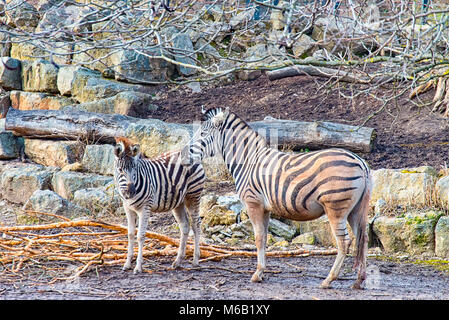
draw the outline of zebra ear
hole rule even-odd
[[[131,146],[130,150],[131,152],[131,156],[133,157],[137,156],[140,152],[140,145],[138,144],[134,144],[136,145]]]
[[[117,143],[115,147],[114,148],[114,152],[115,156],[120,157],[124,150],[124,147],[122,143]]]

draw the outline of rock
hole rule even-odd
[[[80,160],[83,154],[84,148],[84,144],[79,141],[58,141],[38,139],[25,139],[25,148],[24,150],[27,157],[34,162],[46,166],[63,167],[69,164],[71,164]]]
[[[5,118],[8,111],[11,106],[11,101],[10,97],[8,93],[2,93],[4,94],[0,94],[0,119],[3,118]]]
[[[232,17],[230,21],[230,26],[234,29],[236,29],[244,27],[247,25],[254,15],[255,11],[255,8],[250,8],[252,9],[245,10]]]
[[[101,214],[106,215],[122,213],[122,202],[120,197],[117,191],[113,188],[113,184],[109,184],[109,188],[106,187],[102,188],[90,188],[78,190],[74,192],[73,202],[82,207],[88,209],[92,213],[96,215]]]
[[[66,199],[71,200],[73,197],[75,192],[78,190],[97,187],[104,186],[113,181],[112,177],[103,176],[94,174],[84,173],[69,171],[64,172],[58,172],[54,174],[51,180],[51,185],[53,190],[61,196]]]
[[[60,171],[63,172],[70,171],[83,172],[84,170],[84,168],[80,162],[73,162],[75,163],[68,164],[62,167]]]
[[[87,145],[85,149],[84,154],[82,161],[82,165],[84,169],[92,173],[96,173],[104,175],[114,175],[114,147],[111,145]]]
[[[51,185],[50,181],[51,181],[53,174],[58,170],[55,168],[47,168],[43,166],[35,164],[12,163],[3,169],[0,179],[1,181],[2,197],[10,202],[22,204],[25,203],[36,190],[50,189]]]
[[[46,93],[37,92],[33,92],[17,91],[15,90],[10,92],[11,106],[16,109],[23,110],[34,110],[38,109],[43,110],[58,110],[65,106],[74,104],[76,103],[73,99],[66,97],[54,95]]]
[[[0,130],[0,159],[14,159],[19,157],[20,155],[20,149],[22,148],[23,144],[23,139],[15,136],[11,132],[2,130]]]
[[[123,49],[111,54],[109,58],[110,63],[115,73],[115,80],[122,80],[133,83],[142,83],[156,81],[165,81],[170,79],[174,76],[175,67],[174,65],[160,58],[152,58],[152,56],[160,56],[161,54],[160,49],[145,50],[147,55],[143,55],[132,49]]]
[[[378,199],[382,198],[389,204],[395,204],[419,206],[425,206],[432,203],[432,195],[437,175],[434,168],[426,166],[416,168],[396,169],[381,169],[372,171],[373,185],[373,189],[370,204],[373,206]]]
[[[301,234],[292,239],[292,244],[301,244],[314,245],[316,242],[315,236],[313,232],[307,232],[303,234]]]
[[[98,71],[106,78],[114,78],[114,74],[113,65],[111,61],[111,56],[117,49],[104,48],[100,48],[93,42],[77,42],[74,47],[72,58],[72,63],[78,66]],[[114,45],[114,43],[110,42],[102,42],[106,45]]]
[[[317,244],[324,246],[335,246],[336,242],[334,238],[328,221],[327,216],[323,215],[323,216],[317,219],[308,221],[292,221],[292,225],[296,226],[297,233],[301,234],[312,233],[314,234]]]
[[[7,57],[0,57],[1,60],[0,65],[0,86],[7,90],[22,90],[21,65],[21,61],[13,58]]]
[[[39,59],[40,60],[28,61],[22,61],[22,87],[24,91],[39,92],[58,93],[57,79],[58,73],[58,68],[50,62],[45,60]]]
[[[292,49],[295,58],[299,59],[303,59],[307,57],[312,55],[315,48],[317,48],[317,45],[315,41],[307,35],[303,34],[302,36],[295,40],[293,44]]]
[[[51,33],[52,37],[59,39],[63,39],[67,30],[67,26],[76,26],[84,22],[79,18],[88,13],[87,10],[82,7],[73,5],[68,5],[64,6],[55,6],[47,10],[43,13],[42,17],[36,27],[36,32],[44,32]],[[88,31],[87,25],[85,24],[81,29],[78,27],[79,32],[80,30]],[[72,27],[70,31],[74,31],[72,30],[76,27]],[[63,31],[58,31],[62,29]]]
[[[192,41],[187,33],[179,33],[174,37],[173,42],[173,49],[174,59],[178,62],[185,64],[197,66],[194,58],[190,56],[194,53],[194,47]],[[187,67],[181,65],[177,65],[178,70],[181,75],[188,76],[192,75],[196,73],[196,69]]]
[[[136,143],[139,143],[143,154],[148,157],[154,157],[159,155],[162,153],[175,150],[179,150],[187,144],[190,140],[192,128],[187,125],[164,122],[156,119],[144,119],[130,124],[126,129],[125,136]]]
[[[127,91],[118,93],[115,97],[114,102],[114,113],[136,117],[146,115],[149,111],[153,111],[157,109],[156,105],[152,104],[153,99],[151,95],[146,93]]]
[[[43,50],[40,46],[38,42],[32,40],[25,42],[12,42],[11,45],[10,55],[11,57],[22,61],[27,60],[32,60],[39,59],[36,57],[41,57],[49,54]]]
[[[285,19],[282,10],[278,10],[274,9],[272,10],[271,11],[270,18],[270,22],[273,30],[280,30],[284,29],[285,23]],[[280,0],[277,6],[280,6],[281,2]]]
[[[97,77],[88,77],[86,82],[83,81],[79,82],[77,86],[72,88],[72,96],[78,101],[82,103],[94,101],[101,99],[112,97],[122,92],[126,92],[130,91],[135,92],[141,92],[145,93],[148,89],[143,86],[134,84],[130,84],[101,78]]]
[[[9,35],[5,33],[0,33],[0,57],[5,57],[10,56],[11,44]],[[2,11],[1,7],[0,10],[1,11]]]
[[[449,216],[442,216],[438,221],[435,228],[435,255],[445,258],[449,258]]]
[[[10,26],[19,28],[27,31],[32,32],[39,22],[40,16],[38,12],[31,4],[26,1],[20,0],[12,0],[7,3],[5,8],[5,12],[7,17],[6,23]]]
[[[438,203],[444,207],[448,207],[449,205],[449,176],[444,176],[437,181],[435,185],[436,199]]]
[[[87,215],[89,214],[89,211],[84,208],[78,206],[61,197],[53,191],[47,190],[36,190],[29,199],[29,205],[33,211],[51,213],[61,215],[71,218]]]
[[[73,108],[79,110],[109,114],[119,114],[137,117],[147,114],[149,110],[156,110],[158,106],[151,104],[153,98],[150,94],[126,91],[118,93],[114,96],[89,102],[82,103],[75,106],[68,106],[67,110]]]
[[[296,229],[292,226],[286,224],[276,219],[271,218],[269,221],[268,230],[272,233],[289,241],[294,237],[296,233]]]
[[[380,241],[386,253],[391,253],[404,252],[415,255],[425,253],[430,254],[434,254],[435,246],[435,241],[434,230],[441,213],[433,211],[429,211],[424,213],[411,214],[407,214],[403,217],[386,217],[382,216],[375,219],[373,225],[373,231]]]
[[[204,159],[202,162],[204,170],[205,170],[205,174],[208,180],[217,182],[222,181],[234,181],[230,173],[225,164],[223,159],[220,154],[220,156],[216,156]]]
[[[83,87],[86,85],[87,81],[90,77],[99,77],[102,75],[100,73],[86,68],[75,66],[64,66],[59,68],[57,79],[57,84],[58,90],[61,95],[79,95],[82,91]]]

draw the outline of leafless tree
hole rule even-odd
[[[344,81],[361,85],[349,97],[370,93],[381,87],[394,88],[394,94],[377,98],[385,103],[399,95],[409,95],[417,105],[431,105],[433,110],[449,115],[449,54],[448,1],[370,0],[313,0],[309,1],[291,0],[165,0],[161,1],[139,0],[13,0],[0,5],[0,44],[22,44],[34,47],[28,52],[36,58],[48,59],[57,64],[68,63],[81,65],[101,71],[105,76],[131,82],[151,84],[164,83],[185,83],[207,81],[236,75],[244,79],[256,77],[263,71],[273,78],[299,74],[306,74],[328,78],[330,82]],[[432,88],[436,88],[433,102],[421,101],[420,94]],[[156,69],[174,71],[155,76]],[[148,61],[159,61],[156,65],[148,65]],[[149,76],[141,75],[147,67]]]

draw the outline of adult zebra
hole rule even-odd
[[[184,148],[184,152],[190,156],[194,162],[216,154],[221,154],[227,167],[234,178],[237,192],[242,202],[246,205],[247,213],[253,225],[257,250],[257,268],[251,279],[254,283],[262,280],[261,276],[266,266],[266,256],[265,251],[270,211],[279,216],[301,221],[316,219],[324,214],[328,217],[333,234],[337,241],[338,254],[329,274],[320,286],[327,289],[337,277],[351,242],[346,225],[347,220],[355,236],[357,248],[354,267],[358,269],[358,276],[353,288],[360,288],[366,276],[366,250],[367,245],[366,226],[366,219],[371,191],[371,181],[369,167],[359,156],[342,149],[332,149],[292,155],[269,147],[263,137],[249,127],[246,122],[227,109],[214,108],[203,112],[201,127],[195,134],[190,144]]]
[[[199,202],[205,179],[205,175],[201,163],[191,164],[182,163],[182,158],[180,152],[167,153],[153,159],[147,159],[141,156],[139,144],[132,144],[127,138],[116,138],[114,169],[114,179],[122,199],[128,222],[128,245],[127,258],[122,270],[130,269],[133,258],[136,222],[136,218],[139,217],[139,223],[137,236],[138,244],[138,253],[134,273],[142,272],[142,253],[146,230],[150,213],[166,212],[172,210],[174,217],[180,226],[181,236],[180,243],[173,267],[178,267],[184,258],[189,229],[188,214],[191,220],[194,237],[194,247],[193,264],[197,265],[200,255],[199,243],[200,231],[200,223],[198,211]]]

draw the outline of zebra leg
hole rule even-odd
[[[200,244],[199,246],[201,230],[200,227],[199,206],[199,198],[194,198],[190,199],[186,199],[185,205],[188,213],[190,217],[192,228],[194,235],[194,244],[193,265],[197,266],[199,264],[200,252]]]
[[[148,223],[149,215],[149,213],[145,208],[140,212],[139,217],[139,224],[137,236],[138,246],[138,253],[136,261],[136,266],[134,269],[134,274],[136,274],[142,272],[143,249],[143,248],[145,240],[146,231]]]
[[[329,274],[322,282],[320,286],[322,288],[330,288],[330,284],[338,277],[341,267],[346,256],[351,242],[346,225],[346,216],[340,216],[336,217],[328,214],[330,224],[332,231],[337,243],[337,249],[338,251],[337,256]]]
[[[180,240],[177,256],[175,260],[172,265],[173,268],[176,268],[180,266],[182,261],[185,257],[186,245],[188,237],[189,229],[189,223],[185,208],[184,202],[182,204],[173,210],[173,214],[180,228],[181,235]]]
[[[131,265],[134,252],[135,233],[136,225],[136,220],[137,216],[135,212],[125,206],[124,205],[124,209],[126,214],[128,226],[128,243],[127,256],[126,261],[122,269],[127,270],[131,268]]]
[[[269,217],[269,212],[264,210],[263,204],[252,202],[246,202],[247,212],[253,227],[255,238],[255,242],[257,250],[257,268],[254,274],[252,275],[251,282],[261,282],[263,273],[266,267],[266,245],[268,229]]]

